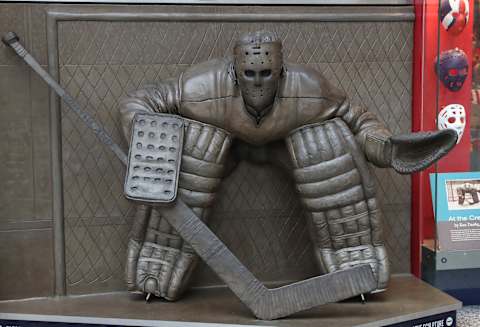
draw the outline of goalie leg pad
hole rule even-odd
[[[358,146],[353,135],[341,119],[334,119],[327,122],[305,126],[293,131],[285,140],[294,165],[293,175],[302,202],[307,211],[307,220],[311,238],[314,244],[316,260],[322,272],[328,273],[357,266],[363,264],[369,264],[378,282],[378,289],[385,289],[389,276],[389,266],[382,235],[381,214],[376,203],[373,179],[365,158]]]
[[[136,276],[137,290],[173,301],[178,299],[186,288],[199,259],[189,244],[184,242],[181,238],[162,216],[160,207],[152,209],[144,240],[138,255]],[[179,174],[178,195],[202,220],[207,221],[209,213],[209,208],[213,205],[217,189],[220,183],[227,153],[231,143],[231,136],[224,131],[215,127],[194,121],[184,120],[185,134]]]

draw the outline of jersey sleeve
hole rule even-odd
[[[345,121],[355,135],[356,140],[365,154],[368,160],[378,167],[391,167],[391,145],[389,140],[392,135],[388,129],[378,118],[374,113],[369,111],[362,107],[352,106],[348,100],[344,100],[338,108],[335,115]]]

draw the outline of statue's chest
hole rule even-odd
[[[239,138],[247,143],[254,145],[262,145],[276,140],[283,139],[286,135],[285,131],[279,129],[272,126],[266,127],[261,124],[258,126],[251,122],[245,124],[241,124],[237,122],[233,122],[228,130],[232,133],[235,138]]]
[[[291,106],[275,105],[271,111],[257,124],[254,118],[245,110],[242,98],[232,98],[198,103],[186,103],[183,105],[181,115],[185,117],[216,126],[226,130],[231,133],[233,137],[238,138],[250,144],[257,145],[262,145],[277,140],[285,138],[288,133],[297,126],[297,115],[294,107]]]
[[[289,131],[296,125],[296,118],[288,112],[281,111],[279,107],[275,107],[257,124],[256,120],[241,106],[231,107],[227,113],[226,118],[226,123],[225,128],[232,133],[234,137],[238,138],[250,144],[256,145],[260,145],[285,138]]]

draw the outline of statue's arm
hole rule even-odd
[[[121,99],[119,108],[124,136],[125,136],[128,141],[130,138],[131,125],[133,118],[136,113],[147,112],[165,113],[178,114],[180,98],[180,93],[178,90],[178,79],[171,79],[160,83],[154,86],[150,86],[131,92],[125,97]]]
[[[388,129],[377,117],[373,112],[368,111],[362,107],[352,106],[347,99],[338,107],[337,116],[345,121],[352,131],[355,136],[357,142],[360,146],[369,161],[379,167],[391,167],[391,144],[390,139],[392,135]]]
[[[369,161],[379,167],[393,167],[398,173],[407,174],[423,170],[438,160],[449,152],[455,146],[457,139],[457,133],[453,130],[448,129],[444,130],[402,134],[393,136],[383,123],[379,121],[375,114],[363,108],[351,106],[348,101],[344,101],[339,107],[337,111],[337,116],[341,117],[350,127]]]

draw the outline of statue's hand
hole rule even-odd
[[[450,151],[455,145],[458,137],[455,131],[450,128],[445,130],[411,133],[391,136],[388,141],[388,151],[391,156],[391,165],[399,174],[407,174],[421,171],[440,159]]]

